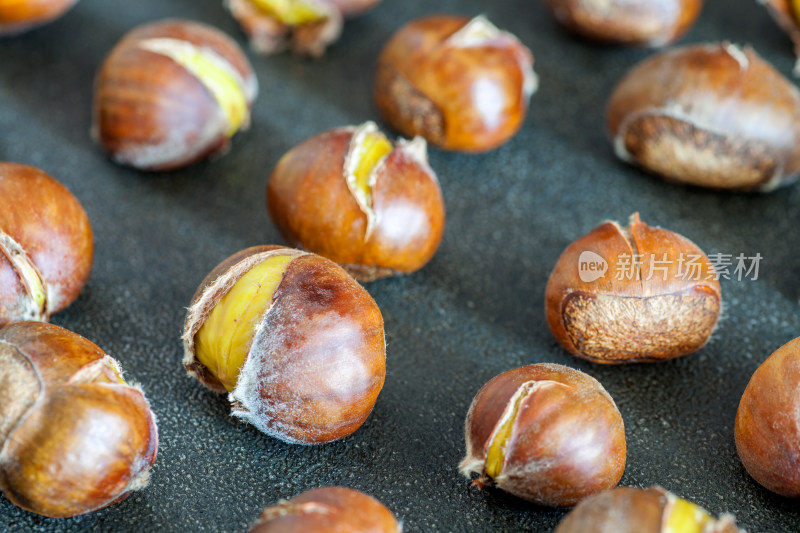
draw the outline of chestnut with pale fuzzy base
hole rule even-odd
[[[466,456],[460,465],[461,472],[468,477],[478,473],[477,486],[492,485],[517,496],[541,505],[557,507],[571,506],[588,495],[616,486],[625,470],[626,446],[623,420],[613,400],[598,381],[585,373],[557,364],[542,363],[513,369],[497,376],[484,385],[472,401],[465,423]],[[489,450],[502,427],[510,422],[511,431],[506,442],[501,444],[503,456],[499,475],[492,478],[485,472]]]
[[[673,49],[647,59],[632,69],[617,86],[610,99],[607,111],[608,128],[618,157],[666,179],[680,183],[717,189],[769,191],[795,181],[800,173],[800,91],[749,47],[742,49],[728,43],[689,46]]]
[[[156,420],[141,390],[124,382],[119,364],[90,341],[58,326],[35,322],[22,322],[0,329],[0,489],[11,502],[31,512],[55,518],[70,517],[95,511],[117,502],[147,485],[150,468],[156,460],[158,442]]]
[[[800,498],[800,338],[791,341],[777,350],[759,366],[751,378],[743,394],[737,412],[735,423],[735,441],[739,456],[749,474],[760,484],[772,492],[791,498]]]
[[[717,324],[721,307],[721,290],[712,265],[704,253],[691,241],[673,232],[645,225],[635,213],[626,229],[613,222],[606,222],[573,243],[563,252],[553,270],[546,288],[546,313],[548,324],[557,341],[570,353],[596,363],[652,362],[680,357],[695,352],[707,343]],[[581,281],[579,270],[580,255],[585,252],[594,252],[607,262],[608,270],[604,276],[591,282]],[[640,266],[629,268],[636,256],[640,257]],[[696,272],[690,273],[690,259],[696,266]]]
[[[385,379],[385,344],[382,315],[373,299],[357,282],[335,263],[314,254],[277,246],[257,246],[238,252],[221,263],[205,278],[196,292],[188,311],[183,338],[185,354],[184,363],[188,373],[215,392],[227,392],[219,380],[197,360],[195,353],[195,337],[213,309],[242,276],[265,259],[275,256],[293,256],[271,301],[254,330],[235,387],[229,394],[233,415],[251,423],[264,433],[290,443],[315,444],[335,441],[351,434],[362,425],[371,412]]]
[[[248,533],[317,533],[340,532],[402,533],[402,528],[391,511],[373,497],[356,490],[343,487],[323,487],[307,491],[287,501],[280,502],[276,505],[265,508],[257,523],[250,529]]]
[[[41,170],[24,165],[0,162],[0,325],[23,320],[48,320],[50,315],[64,309],[75,300],[89,278],[93,260],[93,234],[87,215],[79,201],[60,183]]]
[[[428,162],[425,140],[419,137],[409,142],[402,140],[372,168],[368,181],[370,193],[359,194],[351,179],[363,136],[379,133],[374,123],[369,122],[359,127],[338,128],[312,137],[291,150],[280,159],[267,184],[267,207],[273,221],[288,243],[321,255],[338,263],[360,281],[369,281],[388,276],[411,273],[425,265],[435,253],[443,236],[445,220],[445,207],[438,181]]]
[[[78,0],[22,0],[20,1],[0,1],[0,37],[17,35],[53,21],[64,15]]]

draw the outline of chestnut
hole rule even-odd
[[[574,355],[598,363],[654,362],[680,357],[694,352],[704,346],[712,334],[719,319],[721,304],[721,289],[715,270],[708,258],[693,242],[671,231],[646,225],[637,213],[632,216],[628,228],[611,221],[602,224],[567,247],[556,263],[546,288],[546,314],[549,327],[561,346]]]
[[[794,69],[794,76],[800,76],[800,4],[795,0],[759,0],[759,3],[765,5],[770,14],[782,30],[789,35],[794,45],[797,58]]]
[[[702,10],[703,0],[609,0],[601,2],[594,0],[547,0],[547,4],[557,21],[569,30],[591,40],[605,43],[635,46],[656,47],[664,46],[679,39],[694,23]]]
[[[335,263],[314,254],[278,246],[256,246],[236,253],[218,265],[201,283],[188,310],[183,337],[186,370],[212,391],[229,394],[233,415],[251,423],[264,433],[290,443],[316,444],[337,440],[349,435],[361,426],[371,412],[385,379],[385,344],[382,314],[372,298],[357,282]]]
[[[92,342],[59,326],[37,322],[20,322],[0,328],[0,489],[11,502],[28,511],[49,517],[64,518],[92,512],[122,500],[133,491],[142,489],[148,484],[150,468],[156,459],[158,440],[155,418],[139,386],[126,384],[118,363]]]
[[[610,99],[607,111],[608,126],[618,157],[666,179],[678,183],[720,189],[769,191],[794,181],[800,171],[800,91],[749,47],[741,49],[729,43],[694,45],[672,49],[645,60],[634,68],[619,82]]]
[[[143,25],[129,32],[113,49],[103,63],[95,80],[92,135],[116,162],[145,170],[169,170],[185,166],[211,155],[225,153],[235,132],[249,127],[251,106],[258,92],[258,83],[248,60],[236,43],[221,31],[201,23],[182,20],[167,20]]]
[[[0,37],[19,34],[50,22],[62,16],[75,4],[78,0],[15,0],[9,1],[0,1]]]
[[[514,35],[500,30],[481,15],[471,20],[457,16],[431,16],[412,21],[396,32],[383,49],[378,60],[374,89],[374,97],[379,113],[388,123],[407,137],[421,136],[441,149],[469,152],[488,151],[506,142],[521,128],[530,98],[537,88],[539,80],[533,70],[533,55]]]
[[[358,533],[402,533],[402,528],[391,511],[376,499],[357,490],[343,487],[323,487],[307,491],[287,501],[282,501],[275,505],[265,508],[255,525],[250,529],[248,533],[325,533],[335,531]]]
[[[680,498],[658,486],[645,489],[626,487],[620,487],[593,495],[583,500],[570,512],[562,520],[554,533],[583,533],[589,531],[593,533],[745,533],[736,526],[734,518],[727,514],[716,520],[711,515],[699,506]]]
[[[338,40],[341,34],[344,18],[360,14],[374,7],[381,0],[226,0],[227,7],[247,35],[254,50],[263,54],[274,54],[289,48],[297,55],[320,57],[324,54],[327,46]]]
[[[360,126],[337,128],[312,137],[289,151],[279,161],[269,180],[267,188],[267,207],[274,223],[290,245],[306,249],[339,263],[360,281],[370,281],[382,277],[413,272],[428,262],[437,250],[444,231],[445,207],[437,179],[428,162],[425,140],[419,137],[410,142],[401,140],[394,146],[371,121]]]
[[[735,441],[738,454],[748,473],[760,484],[771,491],[787,497],[800,498],[800,338],[791,341],[777,350],[760,365],[751,378],[743,394],[737,411],[735,423]]]
[[[0,326],[11,322],[28,320],[47,321],[51,315],[63,309],[75,300],[89,278],[93,259],[93,234],[87,215],[80,203],[63,185],[39,169],[15,163],[0,162]]]
[[[540,363],[510,370],[495,377],[483,386],[472,401],[465,423],[466,456],[460,465],[461,472],[468,477],[478,474],[475,486],[495,485],[500,489],[540,505],[559,507],[571,506],[588,495],[616,486],[624,471],[626,460],[626,444],[623,420],[613,400],[599,382],[587,374],[558,364]]]

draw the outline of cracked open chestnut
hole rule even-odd
[[[19,34],[52,21],[62,16],[78,1],[76,0],[6,0],[0,2],[0,37]]]
[[[437,178],[428,163],[425,141],[420,136],[411,141],[390,142],[371,121],[360,126],[339,128],[314,136],[292,149],[280,159],[267,184],[267,206],[272,219],[289,244],[324,256],[340,264],[360,281],[368,281],[387,276],[410,273],[420,268],[432,258],[442,238],[445,220],[445,208]]]

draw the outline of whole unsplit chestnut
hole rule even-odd
[[[340,264],[360,281],[369,281],[382,277],[413,272],[428,262],[434,254],[442,238],[445,219],[445,208],[437,178],[428,163],[425,141],[420,136],[409,142],[401,140],[394,146],[371,121],[360,126],[339,128],[312,137],[291,150],[281,158],[271,176],[267,188],[267,205],[272,219],[288,243],[324,256]]]
[[[533,70],[533,55],[514,35],[498,29],[481,15],[471,20],[456,16],[432,16],[411,21],[395,33],[379,55],[374,88],[374,97],[381,117],[407,137],[422,136],[436,146],[444,149],[468,152],[488,151],[504,143],[518,131],[524,120],[530,98],[537,88],[538,79]]]
[[[248,533],[326,533],[330,532],[367,533],[401,533],[402,528],[391,511],[373,497],[356,490],[343,487],[324,487],[309,490],[287,501],[282,501],[275,505],[265,508],[255,525],[250,529]]]
[[[777,350],[761,364],[751,378],[740,401],[735,422],[735,440],[738,453],[748,473],[760,484],[771,491],[792,498],[800,498],[800,338],[791,341]]]
[[[229,394],[233,415],[251,423],[266,434],[291,443],[315,444],[333,441],[351,434],[362,425],[372,410],[385,378],[385,344],[382,315],[374,300],[356,281],[335,263],[313,254],[279,246],[257,246],[236,253],[218,265],[201,283],[188,310],[183,338],[185,353],[184,364],[188,372],[213,391]]]
[[[61,327],[41,322],[21,322],[0,328],[0,489],[11,502],[29,511],[51,517],[69,517],[95,511],[122,500],[133,491],[143,489],[148,483],[150,469],[156,458],[158,440],[155,418],[141,389],[126,383],[118,363],[90,341]]]
[[[783,31],[789,35],[795,47],[795,54],[798,58],[794,68],[794,76],[800,76],[800,4],[795,0],[759,0],[759,3],[766,5],[768,11]]]
[[[562,254],[552,272],[546,288],[546,312],[548,324],[557,341],[569,352],[579,357],[598,363],[652,362],[680,357],[696,351],[706,344],[713,332],[719,317],[721,306],[721,289],[714,267],[702,250],[686,238],[668,230],[649,226],[641,221],[637,212],[632,216],[628,228],[613,222],[605,222],[570,245]]]
[[[623,420],[612,398],[597,380],[582,372],[557,364],[542,363],[513,369],[497,376],[483,386],[472,401],[465,423],[466,456],[459,466],[465,476],[480,475],[474,484],[480,487],[491,485],[537,504],[558,507],[571,506],[588,495],[616,486],[624,471],[626,460],[626,444]]]
[[[800,91],[749,47],[741,49],[729,43],[686,46],[670,50],[649,58],[632,69],[619,83],[611,96],[607,110],[608,126],[618,156],[670,181],[718,189],[769,191],[794,181],[800,172]]]
[[[60,17],[75,4],[78,0],[5,0],[0,2],[0,37],[22,33],[52,21]]]
[[[93,236],[88,218],[79,201],[60,183],[41,170],[21,164],[0,162],[0,326],[11,322],[27,320],[47,321],[51,315],[63,309],[75,300],[87,281],[91,271],[93,258]]]
[[[724,515],[719,519],[715,519],[702,508],[678,497],[660,487],[641,489],[626,487],[620,487],[593,495],[580,502],[560,523],[554,533],[745,533],[736,526],[734,518],[730,515]]]
[[[92,134],[116,162],[146,170],[168,170],[188,165],[212,154],[224,153],[230,145],[230,138],[239,130],[249,127],[251,105],[258,92],[257,80],[246,57],[234,41],[215,28],[195,22],[179,20],[167,20],[143,25],[131,31],[112,50],[99,70],[95,82]]]
[[[670,43],[681,37],[697,19],[702,8],[703,0],[606,0],[600,2],[596,0],[547,0],[547,4],[557,20],[568,29],[591,40],[609,43],[638,46],[660,47]]]

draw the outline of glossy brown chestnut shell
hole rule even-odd
[[[357,128],[351,127],[339,128],[314,136],[292,149],[281,158],[271,176],[267,188],[267,206],[273,222],[290,245],[317,253],[338,263],[361,282],[398,274],[405,274],[418,270],[432,258],[442,239],[445,221],[445,207],[437,178],[428,164],[425,140],[419,137],[410,142],[402,140],[373,167],[368,193],[360,193],[351,169],[360,151],[362,137],[378,133],[375,124],[367,123]]]
[[[628,228],[613,222],[605,222],[570,245],[562,254],[553,270],[546,288],[546,313],[549,326],[557,341],[569,352],[579,357],[598,363],[652,362],[680,357],[694,352],[704,346],[714,331],[721,310],[721,289],[713,266],[706,255],[691,241],[671,231],[647,225],[634,213]]]
[[[255,525],[250,529],[248,533],[321,533],[338,532],[401,533],[402,529],[391,511],[373,497],[356,490],[343,487],[325,487],[309,490],[291,499],[266,508]]]
[[[729,43],[695,45],[676,48],[647,59],[632,69],[618,84],[609,101],[607,112],[608,126],[618,157],[668,180],[684,184],[722,189],[769,191],[794,181],[800,171],[800,91],[750,48],[741,49]]]
[[[626,444],[623,420],[612,398],[597,380],[582,372],[557,364],[542,363],[513,369],[497,376],[484,385],[474,398],[468,413],[465,426],[466,456],[459,468],[467,478],[476,473],[480,476],[475,484],[479,486],[494,485],[517,496],[541,505],[560,507],[571,506],[588,495],[616,486],[624,471],[626,460]]]
[[[75,300],[89,278],[93,259],[93,234],[88,218],[79,201],[60,183],[39,169],[20,164],[0,162],[0,326],[12,322],[26,320],[48,320],[50,315],[63,309]]]
[[[92,135],[116,162],[145,170],[170,170],[191,164],[213,154],[225,153],[230,145],[230,137],[239,129],[248,128],[250,109],[258,91],[257,80],[247,59],[237,44],[221,31],[201,23],[181,20],[166,20],[143,25],[129,32],[112,50],[99,70],[95,82]]]
[[[0,37],[18,34],[50,22],[65,14],[78,0],[19,0],[9,2],[0,2]]]
[[[739,456],[749,474],[760,484],[771,491],[792,498],[800,498],[800,339],[795,339],[780,348],[762,363],[750,379],[739,404],[735,424],[735,440]]]
[[[533,70],[533,55],[513,34],[499,30],[482,16],[471,20],[456,16],[432,16],[412,21],[397,31],[385,46],[378,59],[374,90],[376,105],[383,119],[407,137],[422,136],[432,144],[443,149],[468,152],[480,152],[495,148],[507,141],[519,130],[526,115],[529,99],[537,88],[538,80]]]
[[[703,0],[612,0],[600,2],[593,0],[547,0],[547,4],[557,20],[569,30],[591,40],[607,43],[637,46],[661,47],[679,39],[692,25],[700,14],[703,4]]]
[[[251,423],[266,434],[290,443],[317,444],[341,439],[351,434],[362,425],[371,412],[385,380],[385,344],[382,315],[371,296],[349,275],[335,263],[317,255],[279,246],[257,246],[235,253],[212,270],[198,288],[188,310],[183,339],[185,353],[184,364],[189,374],[215,392],[228,392],[233,415]],[[244,276],[271,258],[283,257],[289,260],[267,307],[247,325],[248,339],[244,360],[227,387],[198,357],[196,338],[216,307]],[[237,327],[240,316],[232,316],[223,329]]]
[[[51,517],[69,517],[95,511],[122,500],[133,491],[144,488],[148,482],[150,469],[156,458],[158,440],[155,419],[141,390],[124,382],[119,364],[90,341],[58,326],[36,322],[21,322],[0,328],[0,489],[11,502],[31,512]]]
[[[783,31],[789,35],[795,47],[795,54],[798,58],[794,69],[794,76],[800,76],[800,4],[795,0],[759,0],[759,3],[766,5],[770,14]]]

